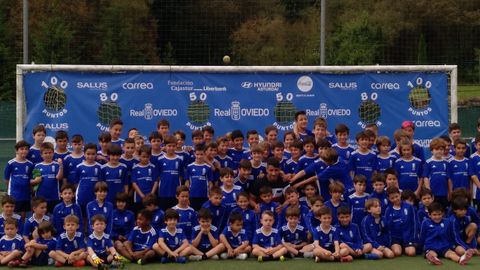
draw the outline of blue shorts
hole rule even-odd
[[[31,260],[31,264],[35,266],[46,266],[48,265],[48,261],[49,257],[47,253],[43,252],[41,252],[38,257],[33,256]]]
[[[330,245],[332,246],[326,247],[321,246],[322,248],[329,251],[333,253],[335,252],[335,245]]]
[[[415,243],[413,242],[407,242],[400,238],[396,238],[392,237],[392,245],[397,244],[401,246],[403,247],[401,248],[411,247],[415,246]]]
[[[445,257],[446,252],[450,250],[451,251],[455,250],[454,249],[454,247],[442,247],[444,248],[428,249],[425,251],[425,257],[427,253],[428,255],[428,252],[433,251],[440,257]]]

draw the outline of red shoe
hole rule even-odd
[[[343,262],[351,262],[353,261],[353,257],[350,255],[345,256],[341,257],[340,261]]]
[[[85,260],[79,260],[75,262],[71,265],[74,267],[81,267],[85,266],[86,262],[85,264]]]
[[[63,267],[64,265],[64,263],[59,262],[61,261],[56,261],[55,263],[55,267]]]

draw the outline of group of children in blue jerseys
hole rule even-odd
[[[459,124],[450,124],[448,135],[432,139],[430,144],[431,158],[426,159],[422,148],[413,141],[414,123],[406,120],[393,135],[393,142],[387,136],[377,136],[378,128],[373,123],[355,136],[356,149],[349,144],[349,128],[342,124],[336,125],[334,134],[328,133],[326,119],[317,118],[310,132],[306,112],[300,111],[295,114],[295,129],[284,133],[283,141],[278,138],[278,130],[273,126],[266,127],[263,138],[256,130],[247,131],[246,136],[239,129],[214,139],[214,129],[210,126],[192,132],[193,146],[185,146],[186,135],[182,130],[170,134],[168,120],[158,121],[157,130],[150,134],[147,144],[135,128],[128,130],[128,139],[121,139],[123,124],[120,119],[112,122],[108,133],[100,133],[97,143],[85,143],[81,135],[68,136],[64,130],[56,132],[55,145],[45,142],[46,130],[41,124],[33,129],[33,146],[22,140],[15,144],[16,156],[6,164],[5,173],[9,193],[1,200],[0,233],[0,264],[15,267],[24,267],[28,265],[83,266],[87,263],[100,269],[107,264],[132,261],[142,265],[153,261],[182,263],[210,259],[245,259],[255,256],[258,261],[281,260],[299,257],[322,261],[350,262],[358,258],[375,259],[422,255],[432,264],[442,264],[441,258],[446,258],[463,265],[479,253],[477,246],[480,242],[478,231],[480,203],[480,135],[472,141],[471,147],[462,139]],[[249,148],[243,148],[245,137]]]

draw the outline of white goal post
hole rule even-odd
[[[62,71],[88,72],[107,73],[132,72],[187,72],[228,73],[262,73],[266,72],[273,73],[346,73],[371,72],[387,73],[402,72],[444,72],[449,74],[450,94],[450,122],[458,122],[457,101],[457,82],[458,70],[456,65],[383,65],[361,66],[169,66],[137,65],[39,65],[33,64],[29,65],[19,64],[16,70],[16,140],[23,139],[23,132],[26,112],[23,79],[23,75],[30,72],[49,71],[53,72]]]

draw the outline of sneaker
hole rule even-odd
[[[48,264],[49,266],[54,265],[55,265],[55,260],[53,258],[49,258],[48,260]]]
[[[238,260],[246,260],[248,258],[248,254],[246,253],[242,253],[236,256],[237,261]]]
[[[228,253],[221,253],[220,256],[221,259],[225,259],[224,260],[229,258],[228,255]]]
[[[263,257],[262,256],[258,256],[257,259],[258,262],[263,262]]]
[[[164,256],[162,257],[161,258],[161,263],[164,264],[168,263],[169,261],[168,257]],[[138,264],[138,261],[137,262]]]
[[[472,249],[468,249],[465,253],[465,254],[460,257],[459,262],[460,265],[466,265],[470,259],[471,259],[473,255],[473,251]]]
[[[209,259],[215,260],[219,260],[219,256],[218,255],[214,255]]]
[[[85,260],[79,260],[75,262],[71,265],[74,267],[81,267],[85,266],[86,262],[85,264]]]
[[[59,262],[61,261],[56,261],[55,263],[55,267],[63,267],[64,265],[64,263]]]
[[[8,263],[8,267],[18,267],[20,265],[21,261],[19,259],[15,259],[13,260]]]
[[[353,261],[353,257],[350,255],[345,256],[341,257],[340,261],[343,262],[351,262]]]
[[[313,252],[304,252],[304,258],[313,258]]]
[[[175,261],[176,263],[185,264],[187,260],[186,257],[182,256],[180,256],[176,258]]]
[[[430,252],[429,251],[426,255],[426,258],[428,262],[434,265],[442,265],[442,263],[440,259],[437,259],[439,258],[435,256]],[[460,257],[459,263],[462,264],[460,263],[461,259]]]
[[[124,263],[131,263],[131,261],[125,257],[121,255],[117,255],[120,261],[122,261]]]
[[[280,256],[279,259],[280,263],[281,262],[285,261],[285,257],[284,256]]]
[[[202,260],[202,256],[200,255],[190,255],[188,258],[189,261],[200,261]]]

